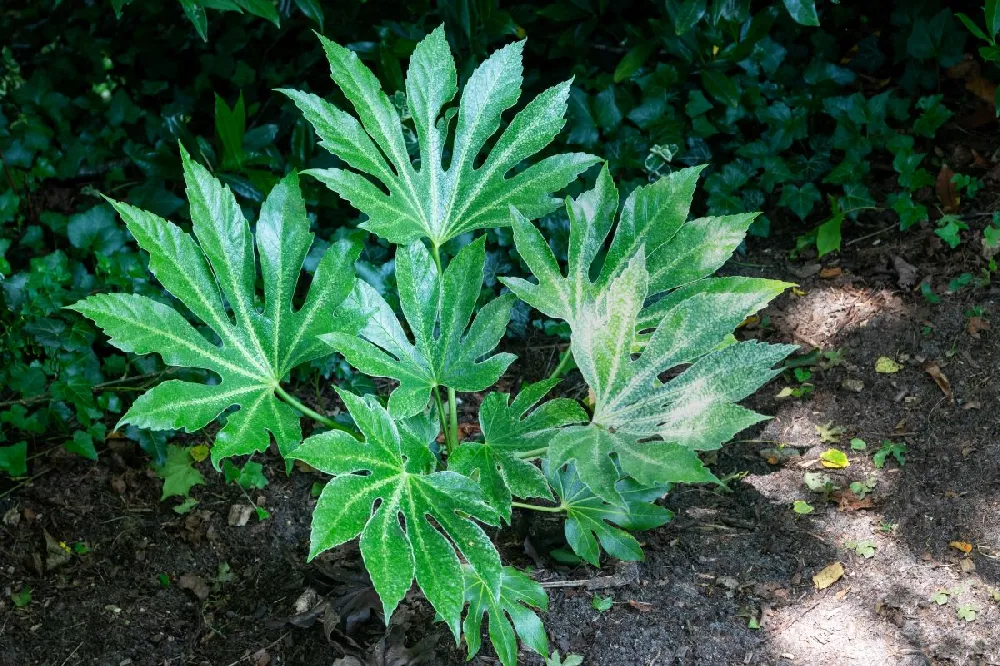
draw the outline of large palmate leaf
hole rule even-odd
[[[199,430],[233,405],[239,405],[217,436],[211,457],[217,468],[222,458],[265,450],[272,434],[283,454],[291,450],[302,440],[298,413],[275,396],[280,381],[297,365],[330,353],[316,337],[329,330],[332,309],[346,297],[354,283],[353,264],[361,249],[343,240],[333,245],[321,258],[302,308],[293,309],[292,300],[304,260],[313,241],[296,174],[287,175],[272,191],[262,206],[254,238],[233,194],[182,149],[182,158],[195,240],[173,223],[124,203],[112,202],[138,243],[150,256],[150,270],[167,290],[207,327],[212,340],[197,330],[174,308],[137,294],[98,294],[71,306],[97,323],[121,350],[140,354],[158,353],[168,365],[202,368],[217,374],[221,381],[211,385],[175,380],[166,381],[140,396],[120,421],[145,428]],[[259,256],[264,286],[264,304],[262,312],[255,304],[256,261]]]
[[[546,314],[566,320],[570,326],[572,355],[593,393],[594,409],[590,425],[562,429],[549,444],[549,457],[554,466],[574,461],[581,480],[595,493],[610,502],[623,501],[614,487],[622,472],[646,485],[715,480],[699,459],[695,451],[714,448],[763,417],[736,404],[778,373],[772,367],[795,347],[751,342],[721,345],[744,318],[762,307],[789,285],[765,279],[705,277],[720,267],[742,240],[754,215],[737,215],[686,221],[699,168],[680,170],[657,182],[636,190],[628,197],[596,280],[592,264],[606,244],[619,198],[607,170],[602,172],[594,189],[567,203],[571,227],[566,278],[537,229],[523,217],[513,213],[516,247],[538,279],[538,284],[511,277],[503,280],[519,297]],[[660,381],[663,373],[689,366],[669,382]]]
[[[361,554],[384,607],[386,622],[415,579],[430,603],[451,628],[457,642],[465,593],[462,567],[456,548],[495,600],[501,587],[502,569],[497,551],[476,520],[493,526],[499,523],[499,514],[483,501],[480,489],[471,479],[451,471],[435,472],[435,459],[428,446],[438,433],[435,419],[425,413],[404,422],[395,422],[371,395],[361,398],[345,391],[340,394],[365,439],[361,443],[345,432],[332,431],[309,437],[289,455],[335,477],[325,486],[313,515],[310,558],[360,535]]]
[[[548,641],[542,622],[531,607],[545,611],[548,607],[548,598],[543,587],[523,573],[511,567],[503,567],[499,597],[493,594],[486,581],[479,577],[473,568],[465,566],[466,598],[470,605],[462,627],[468,648],[468,659],[478,653],[481,645],[481,629],[484,613],[489,615],[489,637],[503,666],[517,666],[517,636],[526,645],[544,657],[548,657]]]
[[[505,520],[510,521],[512,495],[523,498],[538,497],[551,499],[551,494],[544,477],[536,466],[527,462],[527,458],[543,457],[550,441],[560,427],[587,421],[587,414],[577,402],[566,398],[554,399],[532,409],[560,380],[556,378],[524,386],[512,403],[508,394],[494,393],[487,395],[480,406],[479,419],[484,438],[484,442],[465,442],[452,453],[449,459],[449,467],[455,471],[478,480],[488,502],[499,511]]]
[[[567,542],[576,554],[595,566],[599,566],[601,548],[614,557],[627,561],[642,560],[644,556],[639,542],[622,528],[634,531],[653,529],[670,521],[673,517],[672,511],[652,503],[669,491],[669,485],[645,486],[631,479],[622,479],[617,482],[616,489],[622,498],[621,504],[612,505],[593,494],[576,473],[573,464],[562,468],[545,463],[546,476],[566,513],[565,534]]]
[[[374,76],[353,51],[320,37],[330,65],[332,78],[357,113],[357,119],[316,96],[293,90],[284,90],[313,125],[322,145],[352,168],[316,169],[309,172],[369,217],[362,226],[394,243],[406,244],[425,236],[438,248],[448,240],[471,230],[509,225],[508,207],[513,205],[529,218],[541,217],[559,206],[553,195],[599,159],[585,154],[553,155],[520,172],[509,175],[516,166],[548,145],[562,128],[570,82],[551,87],[527,104],[512,120],[485,156],[480,155],[488,140],[500,129],[502,114],[517,103],[521,91],[523,42],[512,43],[494,53],[471,74],[458,106],[441,112],[457,95],[457,74],[442,26],[420,41],[412,55],[406,78],[406,100],[419,142],[419,164],[414,167],[408,155],[399,113]],[[449,143],[450,125],[458,115],[453,141]]]
[[[458,252],[440,277],[435,260],[420,240],[399,248],[396,257],[396,273],[401,308],[415,342],[410,343],[394,312],[374,288],[360,280],[334,316],[339,331],[322,335],[321,339],[345,356],[353,366],[368,375],[397,379],[401,385],[389,396],[389,411],[396,418],[410,417],[426,408],[433,388],[442,386],[463,392],[482,391],[495,383],[515,358],[511,353],[489,355],[503,336],[515,298],[509,293],[488,303],[472,318],[483,280],[485,261],[485,237],[481,237]]]

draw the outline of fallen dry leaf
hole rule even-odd
[[[830,279],[838,277],[842,274],[842,267],[828,267],[822,269],[819,273],[819,277],[823,279]]]
[[[629,600],[628,603],[631,607],[641,612],[649,612],[655,609],[652,603],[644,602],[633,600]]]
[[[923,365],[925,372],[927,372],[942,391],[949,402],[954,402],[954,399],[950,383],[947,378],[941,370],[939,365],[933,361],[925,361]]]
[[[946,213],[953,213],[958,212],[960,201],[956,187],[952,180],[955,174],[953,170],[947,165],[943,164],[936,179],[935,190],[942,204],[942,210]]]
[[[895,256],[893,260],[895,270],[898,276],[898,284],[901,288],[908,289],[916,285],[919,280],[919,269],[906,261],[901,257]]]
[[[983,101],[988,103],[992,108],[995,104],[995,98],[997,85],[982,76],[980,64],[973,59],[967,59],[948,69],[947,73],[949,78],[963,80],[965,84],[965,88]]]
[[[889,374],[898,372],[904,367],[891,358],[883,356],[877,359],[875,365],[875,372],[883,374]]]
[[[972,573],[976,570],[975,564],[973,560],[969,558],[964,558],[959,561],[960,569],[963,573]]]
[[[204,579],[200,576],[192,574],[183,574],[178,580],[178,586],[182,589],[190,590],[199,600],[206,600],[210,593],[210,588]]]
[[[980,339],[980,334],[981,332],[990,330],[990,323],[981,317],[976,316],[974,317],[970,317],[967,323],[967,331],[973,338]]]
[[[843,565],[838,561],[829,565],[812,577],[816,589],[821,590],[826,589],[843,577],[844,573]]]
[[[962,552],[967,554],[971,552],[973,548],[972,544],[962,541],[952,541],[948,544],[952,547]]]
[[[227,521],[230,526],[239,527],[246,526],[254,510],[252,506],[240,503],[231,505],[228,515]]]
[[[873,502],[871,498],[858,499],[853,493],[835,492],[830,496],[838,502],[838,510],[844,512],[851,512],[873,508]]]

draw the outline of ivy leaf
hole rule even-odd
[[[679,36],[683,35],[697,24],[705,14],[706,10],[706,0],[684,0],[677,4],[674,17],[675,34]],[[667,7],[669,11],[674,5],[668,3]]]
[[[373,396],[359,397],[347,392],[339,393],[365,439],[362,443],[340,430],[325,432],[308,438],[288,456],[335,477],[324,487],[313,515],[309,559],[360,535],[360,549],[375,588],[383,604],[386,622],[415,579],[427,598],[458,639],[465,592],[464,576],[456,548],[495,600],[501,587],[502,569],[498,553],[486,533],[475,521],[498,526],[501,516],[485,502],[477,483],[452,471],[434,472],[436,461],[428,446],[438,433],[434,414],[424,414],[404,422],[395,422]]]
[[[9,446],[0,447],[0,472],[4,472],[13,477],[24,476],[27,472],[26,456],[27,450],[27,442],[21,441]]]
[[[703,86],[706,91],[718,100],[730,107],[735,108],[739,106],[740,98],[740,89],[739,85],[735,79],[728,77],[720,71],[712,69],[704,69],[701,73],[701,81]]]
[[[482,391],[495,383],[515,358],[511,353],[501,353],[490,356],[504,334],[515,298],[508,294],[489,302],[472,318],[483,280],[486,257],[484,235],[459,251],[440,277],[435,261],[421,240],[397,249],[396,272],[401,308],[416,343],[410,343],[395,314],[373,287],[361,280],[334,315],[339,330],[319,337],[343,355],[354,367],[367,375],[394,378],[401,384],[389,397],[389,410],[397,419],[415,415],[426,407],[433,387],[444,386],[463,392]]]
[[[489,638],[503,666],[517,666],[517,636],[527,646],[544,657],[548,657],[548,641],[542,622],[531,607],[544,611],[548,610],[548,598],[543,587],[523,573],[512,567],[503,567],[499,596],[495,595],[484,580],[480,578],[472,567],[465,566],[465,597],[470,605],[463,624],[463,631],[468,647],[468,660],[477,654],[481,646],[481,632],[483,615],[489,613]]]
[[[161,465],[154,465],[155,472],[164,482],[161,495],[161,501],[173,496],[185,497],[189,496],[191,488],[196,485],[203,485],[205,481],[203,476],[199,470],[193,466],[193,461],[188,448],[168,444],[166,461]]]
[[[913,122],[913,132],[918,135],[933,139],[936,132],[953,114],[943,103],[944,96],[939,94],[920,98],[915,105],[924,112]]]
[[[489,139],[499,130],[502,114],[515,105],[521,95],[523,41],[512,43],[493,53],[469,78],[456,111],[441,111],[458,94],[455,64],[441,26],[421,41],[413,52],[406,78],[406,98],[419,143],[419,168],[415,168],[408,156],[400,116],[374,75],[352,51],[320,36],[334,81],[354,107],[358,119],[313,95],[291,90],[281,91],[292,99],[315,128],[323,146],[352,168],[316,169],[309,172],[370,218],[361,226],[393,243],[406,244],[425,236],[437,247],[464,232],[509,225],[508,207],[513,205],[532,219],[553,211],[560,202],[551,196],[599,160],[594,156],[578,153],[553,155],[514,175],[507,176],[519,163],[544,149],[563,127],[570,82],[551,87],[532,100],[516,115],[484,157],[479,156]],[[445,144],[452,145],[448,169],[442,167]],[[458,116],[453,141],[448,141],[451,123]]]
[[[276,8],[272,0],[233,0],[238,6],[250,14],[256,16],[263,18],[273,23],[276,27],[280,27],[280,17]]]
[[[484,438],[483,443],[467,442],[458,447],[449,458],[449,468],[466,476],[477,478],[488,503],[496,509],[506,521],[510,521],[512,495],[523,498],[534,497],[551,499],[552,495],[542,474],[536,466],[521,458],[544,456],[549,443],[562,426],[587,421],[587,414],[575,401],[565,398],[558,398],[534,407],[560,380],[549,379],[538,383],[525,385],[519,395],[511,403],[509,394],[493,393],[486,396],[480,407],[479,419]]]
[[[816,203],[822,199],[819,191],[815,184],[809,183],[799,186],[787,182],[782,188],[781,198],[778,205],[786,206],[792,210],[799,218],[804,220],[812,210]]]
[[[815,0],[783,0],[786,8],[793,20],[802,25],[816,27],[820,25],[815,5]]]
[[[283,455],[301,441],[300,419],[294,410],[274,396],[280,381],[297,365],[328,354],[328,348],[316,338],[332,326],[328,312],[348,294],[354,281],[352,266],[361,249],[345,239],[331,246],[321,258],[302,308],[292,310],[292,297],[313,238],[295,173],[290,174],[274,188],[262,206],[254,239],[232,192],[189,156],[182,146],[181,151],[195,240],[173,223],[124,203],[112,202],[141,247],[150,254],[150,269],[163,286],[207,326],[221,344],[209,340],[173,308],[140,294],[99,294],[83,300],[70,307],[91,319],[108,334],[113,345],[126,352],[159,354],[168,365],[202,368],[217,374],[222,380],[212,385],[176,380],[165,381],[139,397],[119,422],[153,430],[181,429],[193,433],[236,404],[241,409],[229,415],[212,448],[212,461],[217,470],[222,458],[266,450],[272,433]],[[264,311],[255,306],[255,239],[264,283]]]
[[[630,479],[620,480],[615,488],[623,500],[620,505],[609,504],[591,492],[580,479],[573,465],[561,468],[546,462],[544,466],[547,479],[566,510],[565,535],[568,543],[576,554],[595,566],[599,566],[601,548],[615,558],[626,561],[638,561],[644,558],[640,543],[625,530],[638,531],[652,529],[668,522],[674,517],[672,511],[652,503],[669,490],[669,485],[647,487]]]
[[[646,187],[636,189],[626,202],[597,282],[590,282],[590,266],[605,242],[617,207],[617,195],[605,169],[594,189],[569,202],[571,230],[568,256],[569,278],[563,278],[557,262],[538,230],[516,214],[514,230],[516,247],[540,283],[510,278],[503,281],[519,297],[549,316],[565,319],[570,324],[572,355],[595,397],[592,424],[561,429],[549,445],[549,460],[554,466],[574,461],[579,476],[594,493],[613,504],[623,501],[615,487],[621,471],[645,485],[716,480],[700,461],[695,451],[712,449],[764,417],[735,404],[778,373],[771,367],[793,351],[795,347],[744,342],[718,348],[745,317],[760,309],[789,285],[780,282],[744,278],[702,279],[721,265],[743,239],[754,215],[738,215],[685,222],[699,169],[687,169]],[[686,365],[687,369],[666,384],[658,379],[665,371]],[[671,290],[667,295],[645,308],[647,299]],[[646,348],[637,359],[632,356],[641,342]]]

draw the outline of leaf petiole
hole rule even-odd
[[[517,458],[522,459],[538,458],[542,456],[548,451],[548,447],[544,447],[542,448],[536,449],[524,452],[518,452],[513,455]]]
[[[445,454],[450,454],[452,450],[451,444],[451,440],[449,436],[449,430],[444,408],[440,393],[440,387],[434,387],[434,396],[436,403],[442,433],[444,437]]]
[[[511,506],[514,507],[542,512],[558,513],[566,511],[564,505],[553,507],[523,503],[515,501],[511,501]]]
[[[359,433],[355,429],[337,422],[322,415],[307,406],[290,394],[282,386],[276,385],[275,391],[279,397],[291,406],[307,416],[331,429],[345,432],[350,434],[356,438],[360,439]]]
[[[447,434],[450,438],[450,447],[453,451],[459,444],[458,424],[456,402],[456,391],[452,388],[448,388],[449,415],[450,423],[450,428]]]

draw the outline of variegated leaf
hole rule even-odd
[[[286,177],[272,190],[261,210],[254,237],[232,193],[181,148],[195,240],[176,225],[132,205],[111,201],[142,248],[150,254],[150,270],[167,290],[210,330],[214,339],[207,338],[171,307],[137,294],[98,294],[71,306],[100,325],[119,349],[139,354],[158,353],[168,365],[202,368],[218,375],[220,382],[207,384],[168,380],[140,396],[120,421],[145,428],[196,431],[236,404],[240,409],[229,415],[212,448],[212,460],[217,468],[222,458],[265,450],[273,436],[283,454],[293,449],[302,440],[298,414],[274,395],[279,383],[295,366],[330,353],[317,337],[330,329],[332,309],[346,297],[354,282],[353,265],[361,248],[343,240],[333,245],[321,258],[302,308],[293,309],[292,300],[304,261],[313,240],[296,173]],[[255,306],[256,261],[259,257],[264,286],[264,311]]]
[[[557,398],[534,407],[560,380],[550,379],[538,383],[525,385],[512,403],[508,394],[494,393],[487,395],[480,406],[479,419],[484,438],[484,442],[464,442],[449,457],[449,468],[464,475],[477,479],[488,502],[509,522],[512,495],[523,498],[536,497],[552,499],[548,485],[538,468],[526,459],[545,456],[549,443],[562,426],[587,421],[587,414],[575,401],[565,398]]]
[[[427,406],[433,388],[442,386],[465,392],[483,391],[496,382],[515,357],[507,352],[490,355],[503,336],[513,304],[513,298],[509,293],[488,303],[472,318],[483,280],[485,261],[485,237],[481,237],[457,253],[440,278],[435,260],[420,240],[398,249],[396,259],[397,284],[403,313],[415,341],[411,343],[392,309],[371,286],[359,280],[334,317],[339,331],[321,335],[322,340],[345,356],[353,366],[368,375],[397,379],[401,385],[390,395],[389,408],[394,417],[403,418],[419,413]]]
[[[480,650],[483,615],[489,614],[489,638],[503,666],[516,666],[518,649],[517,638],[543,657],[548,657],[548,640],[542,623],[532,607],[545,611],[548,607],[548,598],[543,587],[513,567],[504,567],[499,596],[494,596],[486,581],[479,577],[474,568],[465,566],[466,598],[469,606],[463,625],[463,631],[468,647],[468,659],[472,658]]]
[[[563,467],[548,463],[544,467],[546,476],[566,513],[565,535],[568,543],[577,555],[597,567],[600,563],[600,552],[602,548],[611,556],[627,561],[638,561],[644,558],[640,543],[625,530],[637,531],[651,529],[669,522],[673,517],[673,512],[653,503],[670,489],[668,484],[647,486],[630,479],[622,479],[616,483],[615,492],[622,498],[618,504],[609,504],[594,494],[578,476],[574,464]]]
[[[457,108],[445,109],[457,95],[457,75],[442,25],[422,40],[413,52],[406,78],[406,99],[419,144],[419,164],[413,165],[407,152],[399,114],[373,74],[352,51],[320,36],[335,82],[356,111],[357,118],[308,93],[283,89],[314,127],[324,147],[345,162],[349,168],[317,169],[309,172],[369,217],[362,226],[394,243],[407,244],[425,236],[437,247],[464,232],[510,225],[508,207],[513,206],[532,219],[557,209],[559,201],[551,196],[599,160],[594,156],[574,153],[553,155],[513,175],[511,170],[549,144],[563,126],[569,87],[569,81],[544,91],[520,110],[484,156],[483,149],[501,127],[503,114],[517,103],[521,93],[523,41],[510,44],[495,52],[470,75]],[[445,169],[444,153],[453,119],[456,126]]]
[[[428,445],[438,433],[434,414],[422,414],[404,422],[395,422],[373,396],[359,397],[344,391],[339,393],[365,439],[361,443],[345,432],[331,431],[307,438],[290,456],[334,477],[324,488],[314,512],[311,532],[310,559],[329,549],[360,536],[361,553],[384,607],[386,623],[415,579],[429,601],[449,626],[458,641],[465,596],[464,576],[459,553],[492,598],[496,599],[501,588],[502,569],[497,551],[477,521],[497,526],[500,515],[484,501],[479,487],[471,479],[451,471],[435,472],[435,459]]]
[[[701,463],[694,451],[714,448],[763,417],[736,404],[778,373],[772,367],[795,348],[787,345],[765,345],[753,342],[724,345],[744,318],[760,309],[789,285],[777,281],[746,278],[707,278],[739,245],[753,216],[733,216],[685,221],[700,168],[681,170],[656,183],[636,189],[627,200],[596,280],[594,263],[606,244],[619,198],[605,169],[594,188],[568,203],[571,230],[566,277],[537,228],[514,212],[514,233],[518,251],[535,274],[538,283],[509,278],[503,281],[523,300],[551,316],[565,319],[570,326],[572,355],[593,393],[594,408],[590,426],[564,429],[551,442],[548,453],[554,466],[574,461],[579,477],[593,492],[611,503],[623,501],[614,486],[622,474],[648,485],[675,482],[709,481],[715,478]],[[667,383],[660,380],[665,372],[688,367]]]

